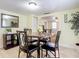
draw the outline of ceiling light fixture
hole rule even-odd
[[[34,2],[29,2],[29,6],[30,5],[32,4],[36,6],[38,4]]]
[[[31,1],[27,3],[27,8],[31,10],[35,10],[39,8],[38,4],[36,3],[38,2],[32,1]]]

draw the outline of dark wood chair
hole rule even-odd
[[[60,57],[59,50],[59,40],[61,31],[58,31],[56,37],[55,44],[53,44],[50,42],[48,42],[44,44],[41,46],[43,52],[43,49],[47,50],[46,51],[46,56],[45,54],[46,58],[48,55],[50,58],[50,54],[49,56],[48,51],[52,53],[55,57],[56,59],[57,55],[56,57],[57,53],[55,52],[58,51],[58,57]],[[42,55],[43,55],[43,54],[42,53]]]
[[[19,50],[18,57],[20,57],[20,55],[21,51],[27,54],[27,58],[32,57],[34,56],[30,55],[36,50],[37,50],[38,46],[36,45],[30,44],[33,43],[29,41],[27,35],[27,31],[25,30],[23,31],[17,31],[17,33],[19,41]]]
[[[26,29],[26,28],[23,30],[27,31],[27,36],[29,36],[31,37],[27,37],[31,44],[35,44],[36,43],[37,45],[38,40],[39,39],[31,36],[30,36],[32,33],[32,29]]]

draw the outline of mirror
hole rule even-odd
[[[5,14],[1,14],[1,27],[4,28],[18,28],[19,26],[19,17],[17,16]]]

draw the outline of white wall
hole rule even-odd
[[[12,33],[13,31],[15,34],[16,30],[23,30],[25,28],[30,28],[29,22],[28,22],[30,19],[30,15],[22,15],[11,12],[3,10],[0,9],[0,48],[4,47],[3,46],[3,34],[5,33],[5,29],[7,28],[1,28],[1,13],[8,14],[12,15],[19,16],[19,28],[10,28],[12,29]]]
[[[79,11],[79,8],[75,8],[77,9],[63,11],[59,12],[57,12],[50,14],[39,16],[39,18],[46,16],[53,16],[58,17],[59,23],[59,30],[61,30],[60,44],[62,46],[73,48],[75,48],[79,49],[79,47],[78,47],[74,44],[77,42],[79,42],[79,36],[75,36],[73,30],[71,30],[71,24],[69,23],[65,23],[64,20],[64,14],[68,14],[68,20],[72,19],[71,18],[71,14],[77,11]]]

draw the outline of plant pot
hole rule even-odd
[[[76,43],[77,46],[79,46],[79,43]]]

